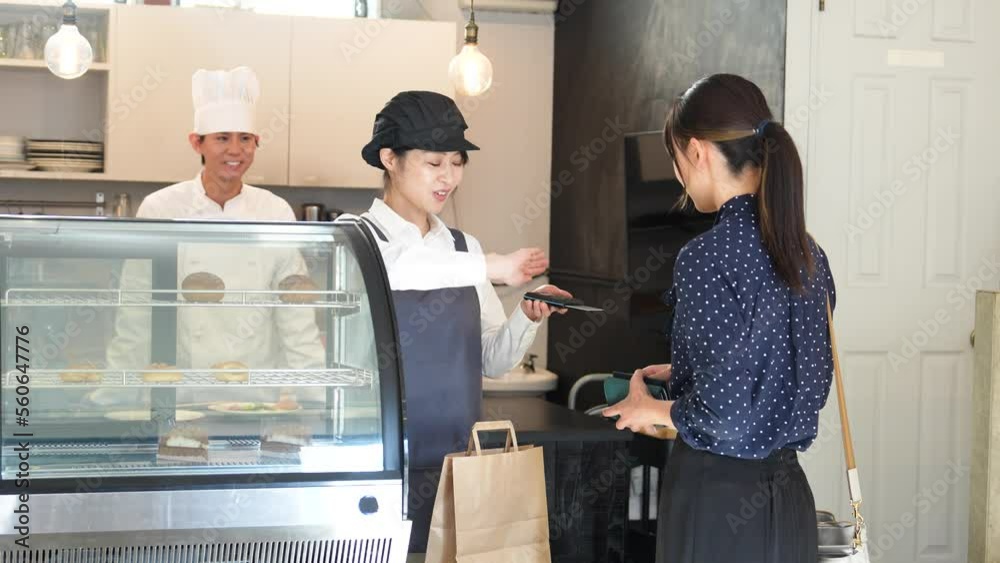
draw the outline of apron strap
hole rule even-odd
[[[449,229],[454,238],[455,248],[456,252],[468,252],[468,246],[465,234],[459,229]],[[361,216],[361,220],[369,225],[378,238],[384,242],[389,242],[386,236],[368,217]]]
[[[448,228],[454,237],[455,249],[458,252],[468,252],[468,246],[466,238],[463,232],[457,229]]]
[[[361,220],[366,223],[371,228],[378,238],[384,242],[388,242],[386,235],[376,226],[374,222],[367,218],[368,217],[361,216]]]

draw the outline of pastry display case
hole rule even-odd
[[[0,434],[0,496],[4,559],[21,560],[40,550],[73,552],[85,559],[104,560],[116,553],[132,553],[136,559],[158,553],[178,561],[404,561],[409,531],[405,513],[405,446],[397,332],[384,268],[374,240],[358,223],[257,223],[0,216],[0,367],[2,410]]]

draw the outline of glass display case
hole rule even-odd
[[[71,547],[73,534],[146,532],[144,541],[167,541],[159,532],[210,528],[239,540],[239,529],[282,528],[282,534],[309,529],[308,538],[389,542],[408,530],[403,507],[405,467],[402,406],[395,323],[383,265],[374,240],[358,223],[254,223],[27,217],[0,217],[0,367],[2,408],[0,476],[6,519],[14,512],[20,494],[30,492],[36,515],[34,535],[50,535],[57,546]],[[82,514],[104,509],[135,516],[108,520],[107,529],[79,520]],[[242,508],[222,526],[212,524],[213,513],[234,503]],[[66,518],[66,498],[73,497],[79,514]],[[2,533],[17,537],[16,513]]]

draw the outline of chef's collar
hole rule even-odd
[[[246,185],[242,183],[240,192],[235,196],[225,202],[225,206],[220,205],[207,194],[202,178],[204,171],[204,167],[197,175],[194,180],[194,188],[195,194],[203,198],[199,201],[199,206],[209,203],[219,208],[223,209],[230,204],[237,203],[245,197],[246,190],[242,188]]]
[[[403,237],[408,233],[416,233],[420,239],[420,230],[417,226],[403,218],[390,207],[382,199],[376,198],[368,211],[382,227],[387,231],[386,236],[391,241]],[[446,236],[451,240],[455,240],[450,230],[442,220],[435,215],[430,214],[430,230],[425,238],[434,238],[440,236]]]

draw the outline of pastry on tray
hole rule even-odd
[[[210,369],[227,370],[229,371],[216,372],[214,376],[219,381],[230,383],[243,383],[249,381],[249,367],[242,363],[235,361],[219,362],[212,365]]]
[[[157,456],[160,459],[175,461],[208,462],[208,450],[209,442],[207,432],[200,428],[192,426],[176,427],[160,438]]]
[[[183,279],[181,289],[185,291],[183,295],[186,301],[198,303],[209,303],[222,301],[224,297],[225,284],[222,279],[215,275],[207,272],[198,272],[189,275]],[[193,291],[206,291],[204,293]]]
[[[61,373],[59,377],[62,382],[69,383],[98,383],[102,381],[103,375],[98,371],[76,371],[79,370],[98,370],[97,366],[92,362],[87,362],[69,365],[66,369],[69,371]]]
[[[172,365],[163,363],[153,363],[146,368],[142,375],[143,381],[147,383],[175,383],[183,380],[183,374],[178,371],[173,371],[177,367]]]
[[[305,426],[299,425],[276,425],[266,431],[261,437],[260,447],[262,455],[286,458],[296,458],[303,447],[311,445],[311,434]]]
[[[293,393],[282,392],[280,395],[279,401],[274,405],[277,410],[291,411],[298,410],[300,407]]]
[[[282,292],[279,297],[282,302],[296,304],[315,303],[318,299],[320,295],[313,293],[299,293],[306,291],[317,291],[318,287],[312,279],[305,275],[292,275],[285,278],[279,283],[278,288]]]

